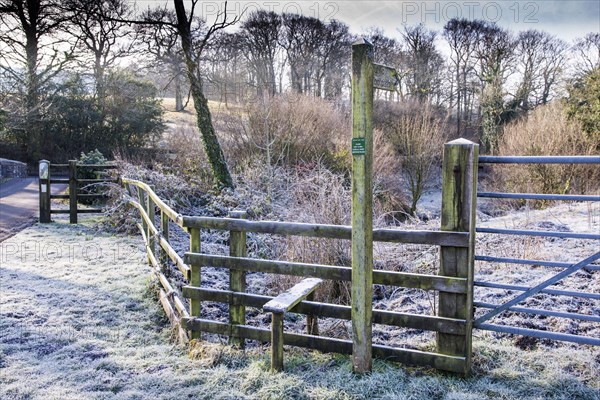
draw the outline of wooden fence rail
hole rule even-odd
[[[246,325],[246,307],[262,308],[276,297],[247,293],[246,273],[256,272],[352,282],[352,268],[348,267],[248,258],[246,252],[247,232],[279,235],[352,240],[352,227],[332,225],[246,220],[244,212],[232,212],[229,218],[187,216],[179,214],[155,193],[151,186],[136,180],[121,178],[129,195],[129,203],[140,211],[141,219],[139,226],[145,241],[149,262],[160,285],[159,298],[165,311],[183,339],[202,339],[202,332],[229,336],[230,344],[243,347],[247,339],[268,342],[276,338],[273,354],[280,354],[282,344],[300,346],[325,351],[353,354],[354,341],[318,336],[318,318],[331,318],[352,321],[355,317],[350,306],[319,302],[308,296],[291,305],[289,311],[307,316],[307,334],[290,333],[274,334],[272,330]],[[373,241],[437,245],[441,247],[442,265],[439,275],[433,275],[377,270],[371,270],[372,283],[434,291],[439,292],[439,315],[424,315],[371,309],[368,325],[379,324],[437,332],[437,351],[431,352],[371,344],[372,354],[378,357],[465,374],[470,371],[472,317],[473,263],[473,225],[474,189],[473,182],[476,172],[476,145],[463,140],[446,144],[444,164],[443,231],[407,231],[392,229],[372,229]],[[229,231],[229,256],[201,254],[200,232],[204,229]],[[201,286],[202,269],[208,267],[227,268],[229,272],[229,290],[217,290]],[[169,226],[172,222],[189,233],[190,243],[189,250],[181,258],[169,243]],[[229,304],[228,322],[211,321],[202,317],[202,303],[208,301]],[[178,268],[187,284],[181,288],[181,295],[164,273],[169,260]],[[278,370],[282,366],[280,357],[275,357],[273,368]]]
[[[105,185],[111,183],[118,183],[118,179],[100,178],[79,178],[81,172],[93,173],[97,175],[97,172],[117,168],[115,164],[85,164],[79,163],[75,160],[71,160],[68,164],[59,164],[51,163],[45,159],[39,162],[39,207],[40,223],[51,223],[51,214],[69,214],[70,223],[77,223],[79,213],[101,213],[103,210],[99,208],[78,208],[78,201],[86,199],[106,199],[108,195],[101,193],[80,193],[81,189],[87,186],[96,185]],[[69,210],[57,210],[51,209],[51,199],[69,199]],[[57,184],[68,185],[68,194],[52,194],[52,184]],[[52,174],[57,170],[63,170],[60,176],[68,175],[68,178],[52,178]]]

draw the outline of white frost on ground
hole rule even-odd
[[[195,372],[201,373],[185,355],[183,349],[174,347],[161,310],[148,291],[149,270],[138,239],[106,236],[85,227],[55,223],[31,227],[0,244],[0,399],[78,399],[149,398],[170,398],[169,393],[177,392],[179,396],[196,393],[190,384],[205,379]]]
[[[479,331],[475,338],[475,377],[468,380],[406,368],[397,364],[377,361],[375,373],[361,378],[350,373],[350,358],[286,348],[286,373],[274,376],[268,372],[267,350],[263,345],[248,352],[228,355],[228,346],[218,346],[216,362],[189,359],[184,348],[173,345],[170,328],[150,287],[149,268],[139,237],[109,236],[83,225],[69,225],[63,222],[33,226],[0,244],[0,399],[78,399],[289,398],[343,399],[364,398],[447,398],[462,399],[487,398],[561,398],[600,399],[597,375],[600,358],[597,348],[562,345],[523,351],[494,335]],[[485,221],[489,226],[525,228],[527,224],[559,223],[576,232],[597,232],[600,225],[599,208],[588,211],[585,203],[549,209],[543,212],[525,211]],[[506,256],[539,257],[572,261],[593,251],[597,243],[576,244],[568,240],[537,240],[533,242],[490,238],[480,235],[478,248],[492,250]],[[395,259],[399,270],[435,273],[438,254],[406,245],[380,248],[377,252],[387,260]],[[477,275],[514,284],[532,284],[531,279],[542,279],[552,272],[541,268],[520,269],[514,266],[477,263]],[[376,302],[376,308],[429,314],[433,300],[411,289],[400,289],[388,298]],[[427,343],[422,333],[409,330],[403,331],[375,326],[376,341],[406,345]],[[599,274],[582,272],[564,282],[565,288],[595,292],[599,290]],[[559,331],[598,336],[598,324],[582,323],[563,327],[537,318],[531,322]],[[567,301],[548,305],[567,311],[599,315],[598,302]],[[415,224],[419,230],[439,227],[439,219]],[[502,293],[494,300],[498,302],[512,297],[515,293]],[[503,322],[524,322],[509,315]],[[288,330],[294,321],[285,321]]]

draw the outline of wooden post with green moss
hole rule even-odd
[[[147,205],[146,203],[147,208],[147,212],[152,225],[152,227],[149,226],[147,229],[146,234],[149,242],[148,244],[153,255],[156,257],[156,238],[154,237],[152,228],[155,227],[155,203],[151,196],[148,193],[146,197]],[[154,190],[154,186],[150,186],[151,189]]]
[[[69,160],[68,164],[69,172],[69,207],[70,223],[75,225],[78,221],[77,208],[77,160]]]
[[[476,202],[477,169],[479,146],[465,139],[458,139],[445,144],[442,172],[442,208],[441,231],[469,232],[469,244],[467,248],[441,246],[440,275],[467,279],[467,294],[459,294],[439,292],[439,316],[451,318],[463,319],[467,320],[467,328],[464,335],[437,333],[437,349],[439,353],[447,355],[465,357],[465,375],[469,373],[471,366],[472,344],[473,294],[474,256],[475,232]]]
[[[165,211],[161,210],[160,219],[161,217],[161,234],[164,239],[168,244],[169,241],[169,224],[170,220],[168,215]],[[164,271],[168,271],[169,257],[165,249],[161,250],[161,264]]]
[[[372,171],[373,149],[372,124],[374,67],[373,62],[373,47],[368,41],[361,39],[353,44],[352,49],[352,283],[351,292],[353,347],[353,372],[358,373],[371,372],[372,364],[372,300],[373,284],[372,280],[373,254],[372,205]]]
[[[235,257],[246,257],[246,232],[233,230],[230,233],[230,256]],[[240,292],[244,293],[246,290],[246,272],[232,268],[230,271],[230,290],[233,292]],[[229,322],[233,325],[245,325],[245,305],[235,305],[229,304]],[[244,338],[237,338],[229,336],[229,343],[244,349],[245,343]],[[246,212],[242,211],[232,211],[229,215],[231,218],[240,219],[246,218]]]
[[[200,253],[201,248],[200,233],[200,228],[189,228],[190,242],[190,252],[195,253]],[[197,264],[190,264],[190,286],[199,287],[201,286],[201,266]],[[193,317],[201,317],[201,301],[198,299],[190,299],[190,315]],[[193,339],[201,339],[201,331],[195,330],[191,331],[190,338]]]

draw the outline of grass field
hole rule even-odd
[[[0,399],[379,399],[600,399],[599,373],[600,355],[598,349],[582,346],[541,346],[525,351],[515,347],[512,341],[493,339],[477,331],[474,342],[474,376],[466,379],[421,368],[412,368],[379,360],[375,361],[373,373],[365,376],[352,375],[349,357],[290,348],[285,349],[285,373],[271,374],[268,369],[268,347],[264,345],[251,346],[243,353],[223,344],[202,342],[189,350],[171,342],[171,331],[155,297],[140,239],[102,234],[88,225],[71,226],[61,222],[28,228],[0,245]]]

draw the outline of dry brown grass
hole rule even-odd
[[[226,151],[240,161],[261,157],[267,166],[322,162],[329,166],[335,165],[340,157],[337,153],[348,131],[348,122],[332,103],[322,99],[294,94],[287,94],[259,100],[247,105],[244,114],[235,114],[229,125],[229,131],[225,135]]]
[[[567,118],[563,104],[557,101],[547,105],[538,107],[525,118],[506,126],[499,144],[499,155],[597,155],[598,140],[584,134],[579,124]],[[501,179],[507,191],[514,192],[544,193],[565,194],[569,193],[574,194],[597,193],[599,188],[600,172],[597,167],[590,165],[558,165],[535,164],[531,165],[507,166],[495,168]],[[536,202],[535,206],[545,206],[544,202]]]

